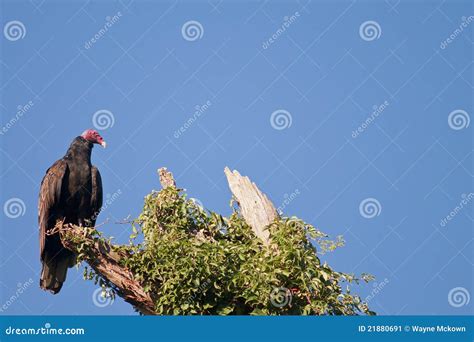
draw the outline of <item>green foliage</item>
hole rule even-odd
[[[373,277],[363,274],[359,279],[352,275],[334,271],[329,265],[321,263],[315,245],[324,253],[343,245],[342,237],[333,242],[316,228],[296,218],[282,218],[269,226],[272,244],[265,247],[235,210],[228,219],[214,212],[207,212],[190,200],[176,188],[169,187],[159,192],[153,192],[146,197],[143,212],[133,224],[130,245],[115,247],[126,255],[122,262],[135,276],[155,300],[155,309],[158,314],[173,315],[201,314],[222,315],[234,314],[269,315],[340,315],[373,314],[357,295],[350,294],[349,283],[369,282]],[[98,280],[90,271],[86,271],[87,278]]]

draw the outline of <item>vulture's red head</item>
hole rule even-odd
[[[81,136],[86,140],[92,143],[98,144],[105,148],[106,147],[106,143],[104,140],[96,130],[91,129],[87,129],[87,130],[83,132]]]

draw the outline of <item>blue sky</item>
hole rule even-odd
[[[467,1],[288,1],[274,2],[200,1],[160,2],[132,1],[72,1],[65,4],[47,1],[1,1],[1,109],[0,158],[1,162],[0,299],[3,314],[134,314],[132,308],[120,299],[103,305],[94,301],[95,284],[82,280],[82,270],[69,269],[67,282],[58,296],[40,291],[36,197],[45,170],[64,154],[71,140],[88,127],[99,127],[109,147],[93,149],[93,162],[101,169],[104,191],[112,202],[97,219],[105,233],[125,243],[130,227],[116,222],[139,214],[145,195],[159,186],[156,170],[163,165],[173,171],[179,185],[210,209],[227,214],[230,195],[222,170],[228,165],[251,177],[278,207],[285,203],[285,214],[301,217],[332,236],[344,235],[347,246],[323,257],[338,271],[375,274],[376,282],[356,289],[379,314],[473,314],[473,301],[468,300],[473,293],[472,126],[468,124],[473,112],[473,5]],[[25,290],[18,294],[18,283]]]

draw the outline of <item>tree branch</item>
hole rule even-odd
[[[119,260],[125,256],[114,250],[110,244],[102,242],[100,243],[89,237],[84,234],[84,228],[79,226],[64,225],[59,228],[63,245],[68,249],[77,254],[80,253],[79,246],[87,246],[86,261],[95,272],[114,285],[119,296],[132,305],[141,313],[147,315],[154,314],[154,303],[150,295],[145,292],[142,286],[138,281],[134,279],[133,274],[126,268],[120,265]]]

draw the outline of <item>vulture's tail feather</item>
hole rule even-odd
[[[67,270],[71,263],[70,257],[62,258],[50,258],[46,256],[42,262],[42,269],[40,281],[40,287],[44,290],[50,291],[51,293],[56,294],[61,290],[62,286],[66,279]]]

